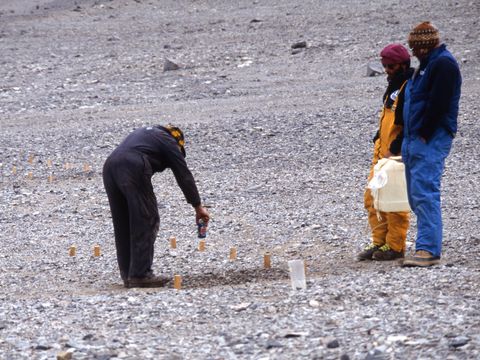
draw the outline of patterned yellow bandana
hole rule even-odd
[[[165,126],[165,127],[171,135],[176,141],[184,157],[186,156],[185,149],[184,150],[185,142],[183,132],[177,127],[170,124],[169,124]]]

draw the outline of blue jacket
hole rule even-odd
[[[457,121],[462,81],[458,64],[452,54],[447,50],[445,45],[443,44],[437,48],[433,49],[429,55],[421,61],[420,66],[407,84],[405,92],[404,112],[403,113],[405,125],[404,126],[405,136],[410,137],[422,136],[427,140],[431,137],[437,128],[444,127],[453,137],[457,131]]]

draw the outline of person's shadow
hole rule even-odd
[[[289,275],[287,269],[275,268],[266,269],[262,268],[251,268],[253,269],[235,270],[228,270],[215,272],[210,271],[200,274],[190,275],[186,274],[182,274],[181,289],[185,290],[192,289],[211,288],[221,286],[232,286],[249,283],[263,283],[289,279]],[[165,285],[159,289],[166,289],[174,287],[173,280],[173,276],[170,278],[163,275],[158,275],[165,278]],[[123,284],[117,283],[112,286],[115,290],[124,289]],[[152,288],[143,288],[146,290],[152,290]]]
[[[261,268],[251,268],[253,269],[234,270],[215,272],[209,272],[198,275],[187,275],[182,276],[182,289],[189,289],[208,288],[220,286],[233,286],[248,283],[256,282],[257,283],[284,280],[289,278],[288,270],[276,268],[265,269]],[[172,286],[174,281],[170,281],[168,285]]]

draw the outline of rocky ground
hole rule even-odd
[[[0,245],[0,359],[50,359],[67,350],[76,359],[472,359],[480,358],[480,319],[479,146],[480,39],[479,24],[480,6],[477,1],[461,0],[438,3],[410,0],[399,2],[328,1],[98,0],[0,0]],[[362,198],[385,81],[384,76],[366,77],[367,63],[378,59],[378,51],[389,42],[405,42],[410,27],[428,18],[440,28],[442,37],[459,61],[464,81],[458,134],[443,178],[444,254],[441,266],[427,269],[402,269],[395,263],[357,263],[354,254],[369,241]],[[154,186],[159,200],[161,227],[156,245],[155,270],[166,277],[183,276],[183,288],[177,292],[171,283],[165,288],[152,290],[124,289],[118,275],[109,209],[101,178],[103,160],[135,126],[172,122],[183,128],[187,138],[187,159],[212,218],[205,252],[198,252],[192,208],[185,203],[170,171],[154,176]],[[286,261],[300,258],[307,262],[307,290],[292,291]],[[272,253],[272,269],[263,269],[263,253]],[[179,65],[179,70],[164,71],[166,58]],[[408,246],[413,249],[416,224],[413,217]],[[178,249],[170,249],[168,237],[177,236]],[[233,261],[228,258],[231,247],[237,247],[238,257]],[[67,256],[72,243],[77,246],[77,257]],[[101,247],[101,257],[92,257],[95,244]],[[291,45],[306,41],[306,48],[293,49]]]

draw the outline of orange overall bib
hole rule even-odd
[[[400,252],[405,252],[406,248],[406,238],[410,217],[410,212],[379,212],[374,208],[372,195],[367,187],[364,196],[364,203],[368,213],[368,219],[371,230],[373,243],[378,246],[388,244],[393,251]],[[379,138],[375,141],[374,148],[374,154],[368,180],[373,177],[373,169],[378,160],[384,157],[389,150],[391,143],[403,129],[403,127],[395,124],[395,111],[399,97],[397,95],[391,108],[386,108],[384,105],[380,116],[379,133]],[[398,94],[403,88],[405,84],[396,93]]]

